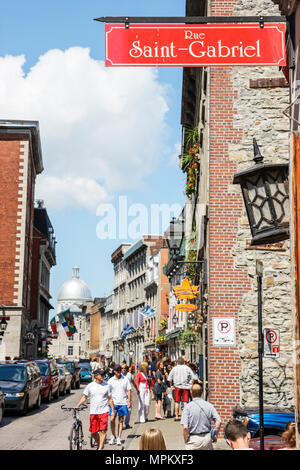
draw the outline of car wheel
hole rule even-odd
[[[63,390],[62,395],[65,396],[67,392],[66,388],[66,384],[65,383]]]
[[[55,399],[58,399],[60,395],[59,387],[58,386],[57,391],[55,394]]]
[[[50,387],[48,395],[46,399],[47,403],[50,403],[51,402],[53,397],[52,394],[52,390]]]
[[[76,381],[76,389],[80,389],[80,379],[77,383]]]
[[[22,411],[21,412],[22,415],[26,415],[28,413],[29,407],[29,397],[27,396],[24,403],[24,407]]]
[[[71,384],[68,390],[67,389],[67,394],[70,394],[71,392]]]
[[[37,401],[35,407],[37,409],[39,409],[41,405],[41,399],[42,401],[41,393],[39,393]]]

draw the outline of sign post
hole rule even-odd
[[[263,394],[263,359],[264,345],[263,341],[262,320],[262,286],[263,268],[263,264],[261,260],[256,260],[257,287],[258,291],[258,354],[259,382],[259,426],[260,446],[260,450],[264,450],[264,417]]]

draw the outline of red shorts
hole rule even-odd
[[[175,386],[174,395],[174,401],[177,402],[186,402],[186,404],[189,400],[189,390],[185,389],[176,388]]]
[[[89,432],[93,433],[93,434],[98,432],[101,431],[106,431],[108,427],[108,420],[109,412],[102,414],[91,414],[90,417],[90,425]]]

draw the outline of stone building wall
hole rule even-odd
[[[236,243],[232,250],[235,267],[245,269],[251,284],[250,290],[243,296],[238,315],[239,352],[242,363],[240,383],[241,389],[241,404],[247,406],[257,406],[258,400],[257,310],[257,281],[255,273],[256,259],[262,260],[264,265],[263,290],[263,328],[276,328],[280,330],[280,359],[264,359],[264,406],[292,407],[293,403],[292,334],[290,257],[289,241],[266,247],[250,248],[251,233],[244,208],[240,218]],[[283,73],[276,67],[267,67],[249,68],[237,67],[232,70],[233,88],[236,93],[235,106],[234,127],[242,131],[240,142],[229,146],[229,157],[237,163],[237,171],[252,166],[253,152],[252,138],[256,138],[265,162],[279,163],[289,161],[289,121],[282,113],[289,103],[289,87],[250,88],[250,79],[254,85],[257,79],[265,78],[283,78]],[[236,15],[280,15],[279,8],[270,1],[251,1],[239,0],[232,11]],[[229,187],[229,193],[240,192],[238,185]]]

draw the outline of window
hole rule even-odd
[[[81,341],[82,337],[81,333],[79,333],[79,341]]]
[[[73,341],[74,339],[74,335],[73,335],[69,337],[68,338],[69,341]]]
[[[68,355],[71,356],[73,355],[73,346],[68,346]]]

